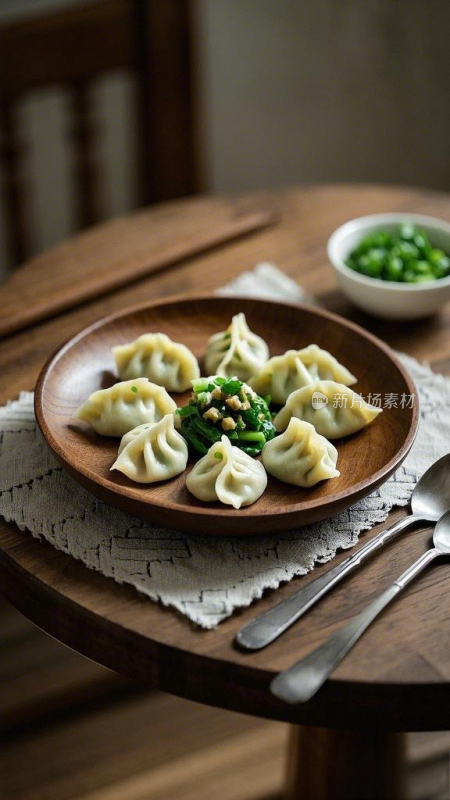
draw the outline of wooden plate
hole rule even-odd
[[[57,459],[74,478],[98,498],[127,512],[162,526],[190,532],[229,535],[266,533],[289,529],[319,520],[348,507],[372,491],[394,472],[408,453],[418,428],[417,392],[411,379],[388,347],[363,329],[335,315],[309,307],[242,298],[197,297],[137,307],[103,319],[84,330],[66,344],[50,359],[39,376],[35,398],[37,420],[44,436]],[[120,440],[98,436],[71,415],[94,390],[108,386],[117,381],[111,347],[125,343],[148,331],[160,331],[185,344],[201,359],[209,336],[227,327],[233,314],[244,311],[251,329],[267,341],[272,355],[314,343],[328,350],[358,377],[358,382],[353,388],[365,397],[370,393],[416,395],[415,407],[395,407],[384,410],[373,423],[355,435],[338,441],[340,478],[323,482],[311,489],[299,489],[269,477],[267,490],[255,504],[239,510],[217,504],[204,504],[194,498],[185,488],[185,474],[164,483],[145,486],[133,483],[118,471],[110,472]],[[186,395],[173,395],[180,406],[186,402]]]

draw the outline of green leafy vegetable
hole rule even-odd
[[[247,385],[236,378],[226,379],[219,377],[200,378],[192,382],[193,392],[188,405],[179,408],[176,413],[181,417],[181,432],[191,448],[203,456],[215,442],[219,441],[224,434],[238,447],[248,454],[254,456],[258,455],[266,442],[275,436],[275,428],[272,422],[272,416],[266,400],[258,395]]]
[[[243,386],[243,382],[236,378],[232,378],[223,383],[220,388],[223,393],[230,396],[238,393]]]
[[[176,413],[182,417],[187,417],[198,413],[196,407],[192,405],[188,405],[177,409]]]

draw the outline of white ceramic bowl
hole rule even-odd
[[[338,281],[343,291],[356,306],[376,316],[388,319],[416,319],[434,314],[450,299],[450,276],[418,284],[386,281],[365,276],[347,267],[344,261],[364,237],[378,230],[394,231],[399,223],[410,222],[427,233],[433,246],[450,254],[450,223],[432,217],[407,213],[386,213],[366,216],[354,219],[339,227],[330,237],[327,247],[328,256],[335,270]]]

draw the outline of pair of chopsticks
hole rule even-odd
[[[72,268],[67,268],[70,261],[69,245],[59,245],[45,254],[36,256],[12,273],[0,287],[0,305],[2,312],[0,319],[0,339],[28,326],[46,319],[159,271],[179,264],[191,258],[208,252],[247,235],[261,230],[275,223],[278,219],[274,212],[266,210],[255,210],[237,215],[231,211],[229,218],[203,231],[178,239],[175,229],[173,240],[162,247],[157,243],[153,253],[149,243],[149,251],[133,260],[124,259],[115,264],[99,263],[99,271],[84,263],[82,247],[78,251],[77,261]],[[96,228],[86,234],[93,237]]]

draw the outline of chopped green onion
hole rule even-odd
[[[198,379],[196,379],[191,382],[193,389],[193,391],[197,394],[201,393],[202,392],[206,392],[208,388],[208,379],[202,378]]]
[[[264,442],[264,444],[266,440],[264,434],[265,433],[255,431],[240,431],[236,434],[241,441],[245,441]]]
[[[131,389],[132,392],[136,393],[138,392],[138,388],[136,386],[132,386]]]

